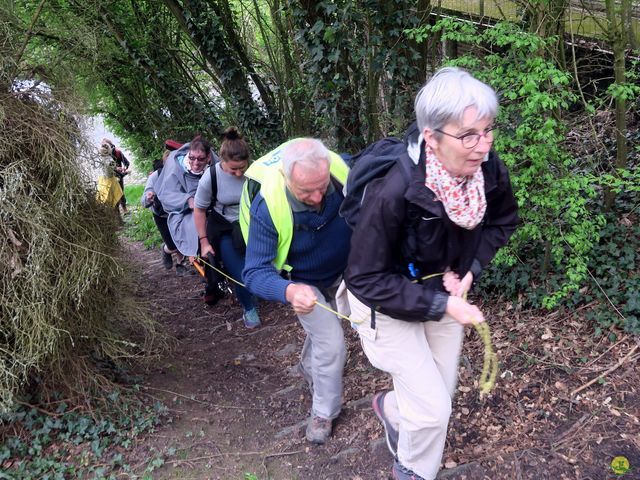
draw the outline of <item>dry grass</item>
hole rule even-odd
[[[130,282],[122,261],[118,259],[119,242],[116,234],[119,220],[115,212],[95,201],[95,188],[78,167],[79,158],[89,158],[73,116],[58,103],[48,102],[45,95],[31,94],[1,94],[0,100],[0,261],[0,411],[6,411],[28,383],[39,393],[63,392],[77,398],[78,394],[94,394],[108,383],[104,376],[95,374],[95,363],[105,363],[117,367],[122,360],[146,355],[156,337],[154,324],[143,310],[129,299]],[[128,339],[131,333],[137,336],[135,342]]]

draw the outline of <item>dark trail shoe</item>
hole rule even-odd
[[[163,265],[165,269],[170,270],[173,266],[173,261],[172,256],[171,254],[166,252],[164,244],[161,248],[162,252],[162,259]]]
[[[397,458],[394,462],[392,469],[392,476],[394,480],[425,480],[424,478],[414,473],[414,472],[400,464]]]
[[[187,269],[183,263],[177,263],[176,266],[176,275],[180,277],[183,277],[185,274]]]
[[[324,444],[331,435],[332,427],[332,420],[312,415],[309,419],[306,431],[306,439],[310,442],[316,444]]]
[[[372,407],[377,417],[384,427],[387,446],[389,450],[394,458],[397,456],[397,449],[399,433],[390,423],[384,413],[384,398],[388,392],[379,392],[372,398]]]

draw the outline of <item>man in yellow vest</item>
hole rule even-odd
[[[302,138],[287,142],[255,162],[244,175],[260,184],[260,192],[250,202],[247,184],[241,205],[240,219],[247,244],[247,248],[243,278],[248,289],[258,297],[291,305],[307,335],[301,354],[299,369],[311,387],[313,397],[312,408],[306,431],[306,440],[318,444],[325,443],[331,434],[333,420],[339,415],[342,404],[342,379],[346,353],[343,330],[339,318],[317,304],[335,307],[335,294],[347,261],[351,231],[338,212],[343,199],[342,186],[346,181],[348,168],[340,156],[328,150],[318,139]]]

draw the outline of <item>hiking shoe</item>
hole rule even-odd
[[[177,263],[176,266],[176,275],[180,277],[182,277],[184,276],[186,272],[186,268],[184,264],[180,263]]]
[[[162,252],[162,259],[163,265],[165,269],[170,270],[173,266],[173,261],[172,256],[171,254],[166,252],[164,244],[161,248]]]
[[[316,444],[324,444],[330,436],[332,431],[332,420],[323,418],[318,416],[312,415],[309,419],[306,430],[306,439],[310,442]]]
[[[375,394],[372,400],[372,407],[374,412],[384,427],[387,446],[393,457],[396,458],[399,433],[391,424],[384,413],[384,398],[388,392],[380,392]]]
[[[394,480],[425,480],[424,478],[416,474],[411,470],[405,467],[395,458],[392,468],[392,476]]]
[[[256,309],[254,308],[244,312],[243,315],[243,319],[245,327],[250,329],[257,328],[261,326],[261,322]]]
[[[220,287],[218,283],[214,283],[212,284],[207,284],[204,292],[203,299],[206,304],[210,306],[215,306],[225,296],[224,292]]]

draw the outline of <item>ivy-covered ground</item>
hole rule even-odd
[[[304,426],[311,401],[304,381],[293,373],[303,340],[303,332],[291,311],[281,305],[261,304],[264,327],[253,331],[243,328],[240,307],[231,296],[215,307],[206,307],[200,297],[202,285],[196,274],[180,278],[162,268],[158,252],[136,243],[129,243],[131,261],[140,265],[140,293],[176,340],[174,349],[147,371],[139,372],[143,393],[167,406],[169,415],[149,434],[140,435],[123,460],[129,465],[139,465],[151,458],[161,458],[165,463],[153,469],[153,479],[308,479],[390,479],[391,456],[386,450],[382,430],[369,406],[373,393],[390,385],[388,378],[368,365],[354,333],[345,324],[349,353],[345,374],[345,406],[331,441],[323,446],[310,446],[304,439]],[[572,312],[544,314],[522,310],[517,304],[485,305],[502,368],[495,391],[488,397],[480,400],[476,383],[482,363],[482,344],[472,329],[468,330],[441,479],[640,479],[640,372],[637,367],[640,350],[637,337],[613,330],[599,336],[585,319],[593,303]],[[629,472],[616,476],[610,464],[621,455],[631,463]]]

